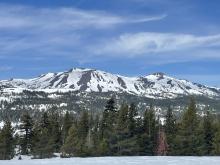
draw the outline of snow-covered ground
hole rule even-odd
[[[67,158],[63,159],[59,158],[48,159],[38,160],[31,160],[28,158],[22,160],[12,159],[14,160],[4,161],[0,161],[0,165],[219,165],[220,163],[220,157],[98,157],[100,158],[94,157],[96,158]]]

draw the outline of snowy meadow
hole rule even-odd
[[[12,160],[0,161],[0,165],[219,165],[220,163],[220,157],[165,157],[167,156],[161,157],[157,156],[153,157],[145,157],[138,156],[140,157],[104,157],[84,158],[62,158],[64,159],[58,158],[46,159],[38,160],[40,159],[34,160],[29,159],[31,158],[23,158],[23,160],[17,160],[19,159],[15,158]]]

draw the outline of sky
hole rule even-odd
[[[127,76],[144,76],[156,72],[163,72],[168,75],[189,80],[207,85],[220,87],[220,12],[219,8],[220,4],[219,0],[148,0],[35,0],[0,0],[0,79],[21,78],[31,78],[47,72],[58,72],[68,70],[75,67],[89,68],[93,68]]]

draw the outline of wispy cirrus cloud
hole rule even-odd
[[[0,5],[0,19],[1,21],[0,28],[45,28],[43,29],[52,28],[61,28],[59,27],[65,28],[69,27],[70,28],[80,28],[80,29],[89,27],[92,28],[108,28],[112,26],[122,24],[137,23],[153,21],[164,19],[168,15],[164,14],[153,16],[122,16],[109,13],[102,11],[95,10],[95,11],[82,10],[75,8],[39,8],[24,6],[10,6]]]
[[[131,24],[144,23],[154,21],[164,20],[168,16],[164,14],[153,16],[123,16],[101,11],[82,10],[74,8],[41,8],[25,6],[8,6],[0,5],[0,57],[4,58],[20,56],[24,58],[37,59],[44,59],[54,57],[70,58],[76,60],[80,63],[88,62],[94,60],[108,58],[116,58],[120,57],[129,58],[146,57],[150,59],[149,63],[153,64],[168,63],[191,60],[202,58],[220,58],[219,54],[220,50],[220,34],[212,35],[198,35],[178,33],[154,32],[118,33],[104,36],[95,33],[98,31],[103,31],[107,33],[112,30],[109,28]]]
[[[204,36],[198,36],[190,34],[168,33],[161,33],[144,32],[140,33],[123,34],[116,38],[111,39],[106,41],[107,42],[102,42],[93,51],[97,54],[109,54],[115,56],[137,57],[138,56],[153,56],[157,55],[162,54],[168,58],[175,51],[175,58],[178,58],[178,52],[185,52],[190,51],[191,53],[184,55],[187,60],[187,56],[193,58],[203,57],[216,58],[216,57],[220,58],[220,34]]]
[[[61,7],[57,8],[41,8],[26,6],[4,5],[0,5],[0,58],[7,58],[10,56],[21,56],[31,58],[44,58],[52,56],[60,56],[64,57],[66,56],[70,57],[72,56],[76,59],[84,60],[79,55],[88,52],[82,52],[88,44],[91,44],[95,42],[88,43],[94,38],[98,41],[99,36],[90,38],[95,32],[93,31],[99,30],[108,31],[111,27],[121,26],[129,24],[146,23],[144,22],[156,21],[164,19],[167,16],[164,14],[152,16],[139,16],[137,15],[123,16],[96,10],[84,10],[73,8],[65,8]]]

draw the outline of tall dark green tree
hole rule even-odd
[[[194,98],[191,98],[189,105],[186,111],[184,112],[181,123],[180,124],[179,133],[177,137],[180,142],[178,146],[180,154],[181,155],[190,155],[188,156],[198,155],[199,153],[200,148],[202,145],[201,143],[200,145],[201,139],[201,135],[198,134],[199,122],[198,117],[196,113],[196,104]]]
[[[73,123],[73,120],[71,116],[68,111],[65,113],[65,115],[63,120],[62,135],[63,140],[62,140],[64,144],[66,138],[67,138],[69,130],[71,127]]]
[[[52,140],[51,141],[52,133],[52,127],[50,122],[49,117],[47,112],[43,113],[43,114],[39,124],[36,124],[35,128],[34,129],[34,139],[33,152],[34,158],[38,158],[40,159],[45,158],[49,158],[53,156],[54,148],[54,144]]]
[[[40,120],[40,126],[43,128],[50,129],[51,127],[49,119],[48,112],[44,112]]]
[[[1,131],[0,129],[0,159],[3,160],[8,160],[13,158],[14,154],[14,148],[13,133],[13,129],[11,125],[11,121],[10,123],[9,119],[7,119],[4,121],[4,125],[2,129]]]
[[[122,104],[118,112],[117,123],[117,127],[116,127],[118,132],[122,132],[126,131],[127,133],[128,129],[128,116],[129,108],[127,104]]]
[[[203,151],[203,155],[211,155],[212,153],[213,148],[214,132],[213,123],[213,119],[209,111],[207,111],[205,117],[204,115],[203,124],[203,142],[204,146]]]
[[[217,127],[215,133],[214,132],[213,145],[212,154],[218,156],[220,156],[220,121],[217,122]]]
[[[32,119],[28,113],[29,112],[26,112],[22,115],[21,120],[20,129],[22,133],[20,137],[21,154],[26,155],[30,154],[32,150],[32,146],[33,140],[32,142],[33,134],[33,123]]]
[[[79,121],[78,126],[78,134],[79,138],[82,138],[80,139],[85,140],[87,136],[89,129],[89,115],[87,111],[83,111],[83,112]]]
[[[141,155],[155,155],[155,153],[157,145],[157,141],[158,125],[158,120],[156,118],[153,106],[151,104],[150,109],[147,109],[144,114],[143,125],[143,133],[139,139],[140,151]]]
[[[41,128],[38,128],[35,134],[35,139],[34,143],[33,152],[32,152],[34,156],[34,158],[39,159],[48,158],[53,157],[53,147],[50,142],[50,134],[48,129],[44,127],[39,127]]]
[[[130,135],[133,136],[135,133],[137,124],[136,122],[136,118],[138,114],[136,107],[134,103],[131,103],[130,108],[129,106],[128,117],[128,126]]]
[[[116,119],[117,111],[115,106],[115,102],[113,98],[112,98],[108,100],[103,113],[102,121],[101,126],[102,126],[101,128],[103,132],[102,133],[103,138],[105,137],[109,137],[112,132],[112,128],[113,129],[115,125],[114,124],[116,123]]]
[[[57,112],[53,112],[49,117],[49,121],[51,129],[49,130],[50,136],[50,142],[49,142],[51,145],[53,149],[53,152],[58,152],[60,151],[61,143],[62,145],[61,133],[61,129],[60,118]]]
[[[79,144],[78,144],[79,146],[77,154],[80,156],[85,156],[89,155],[89,150],[88,146],[90,146],[91,142],[91,135],[89,133],[89,115],[87,111],[84,111],[82,114],[78,124],[78,132],[77,130],[78,134]],[[88,136],[88,141],[87,139]]]
[[[89,151],[89,147],[88,147],[90,142],[87,141],[87,136],[89,139],[88,135],[89,131],[89,116],[87,111],[84,111],[81,116],[77,125],[74,125],[71,127],[66,140],[62,148],[63,156],[74,156],[72,155],[79,156],[83,156],[81,157],[87,156],[90,154]]]
[[[129,122],[128,118],[129,106],[126,104],[122,104],[118,112],[117,124],[116,129],[117,150],[117,154],[122,155],[123,155],[123,153],[127,151],[127,146],[129,146],[125,144],[125,142],[129,137],[128,120]]]
[[[62,155],[62,157],[69,157],[76,156],[78,151],[79,138],[78,137],[78,131],[76,127],[76,125],[72,125],[70,129],[69,128],[69,132],[64,144],[63,145],[61,149]]]
[[[115,106],[115,102],[113,98],[112,98],[108,100],[103,113],[100,126],[100,140],[106,143],[107,143],[108,147],[109,146],[114,148],[109,148],[108,153],[104,154],[105,155],[111,155],[111,153],[115,153],[116,152],[112,150],[115,150],[116,145],[115,144],[116,142],[115,137],[116,139],[115,133],[117,122],[117,110]]]
[[[166,120],[164,128],[165,128],[164,131],[165,129],[166,138],[168,145],[168,153],[166,154],[170,155],[174,155],[175,153],[175,139],[174,141],[176,134],[177,128],[176,124],[176,120],[175,118],[172,110],[171,107],[168,107],[167,113],[166,116]]]
[[[100,136],[100,122],[99,115],[96,115],[92,123],[90,121],[90,128],[89,132],[90,131],[89,135],[90,139],[89,142],[90,140],[90,151],[91,155],[98,156],[100,155],[100,152],[98,151],[101,137]],[[91,143],[92,140],[92,145]]]

